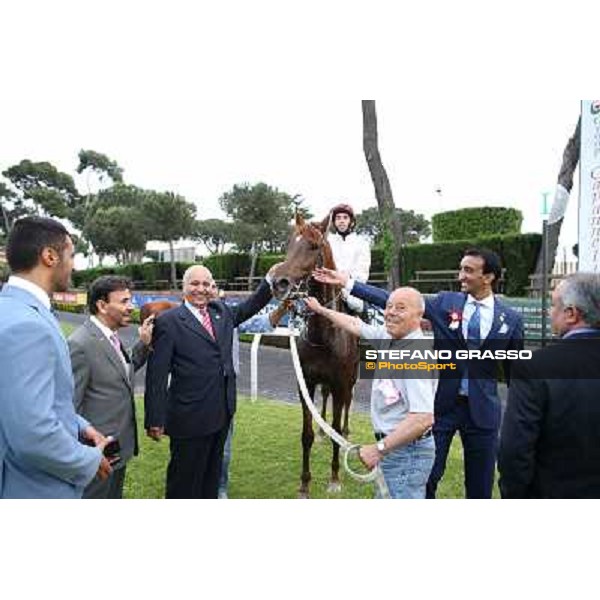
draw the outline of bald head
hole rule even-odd
[[[397,339],[402,338],[414,331],[420,328],[421,319],[424,313],[425,307],[425,302],[421,293],[413,287],[401,287],[393,291],[388,300],[385,310],[384,315],[386,327],[391,336]]]
[[[195,265],[188,268],[185,272],[183,278],[183,290],[185,299],[197,308],[204,309],[208,303],[215,297],[217,289],[211,271],[207,268],[201,265]]]

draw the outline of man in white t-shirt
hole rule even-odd
[[[360,447],[360,459],[370,470],[380,463],[385,480],[392,498],[425,498],[426,485],[435,457],[435,446],[432,434],[434,400],[437,387],[437,378],[424,372],[422,378],[405,376],[397,379],[374,379],[371,394],[371,416],[377,443]],[[433,348],[433,340],[425,338],[419,326],[425,307],[423,296],[413,288],[397,288],[389,298],[384,312],[385,326],[365,324],[357,317],[337,312],[324,307],[315,298],[309,298],[305,301],[309,309],[327,318],[335,325],[363,339],[372,341],[374,346],[379,347],[378,340],[410,340],[409,344],[418,343],[420,349]],[[417,343],[411,340],[424,340]]]
[[[331,210],[331,221],[332,231],[328,237],[337,270],[349,274],[353,279],[364,283],[368,280],[371,261],[371,255],[368,241],[354,232],[356,221],[353,209],[347,204],[339,204]],[[364,308],[364,301],[349,295],[347,291],[343,290],[342,294],[347,305],[353,312],[362,313]]]

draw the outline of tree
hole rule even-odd
[[[396,209],[388,176],[382,162],[378,146],[377,118],[375,100],[362,100],[363,122],[363,149],[374,187],[382,222],[384,226],[384,236],[383,236],[386,260],[390,267],[389,284],[393,290],[400,285],[401,257],[400,253],[403,241],[402,228]]]
[[[129,262],[134,254],[143,254],[148,238],[143,227],[135,226],[136,222],[140,219],[140,212],[134,208],[128,207],[111,206],[106,208],[101,208],[95,211],[86,222],[84,231],[86,238],[90,240],[96,252],[102,257],[106,255],[114,255],[120,264]]]
[[[21,196],[17,194],[4,183],[0,181],[0,243],[4,243],[10,231],[15,220],[23,216],[27,215],[30,211],[24,204]]]
[[[255,272],[258,256],[261,251],[277,252],[283,248],[287,240],[290,222],[296,210],[300,205],[302,201],[298,196],[292,196],[264,183],[259,183],[252,186],[247,183],[233,186],[232,190],[223,194],[219,200],[221,208],[233,220],[232,239],[240,251],[250,251],[252,258],[249,279],[249,288]]]
[[[84,223],[89,206],[93,203],[95,196],[90,183],[90,174],[94,174],[97,178],[99,185],[96,186],[96,194],[101,186],[107,182],[112,186],[116,184],[123,184],[123,170],[116,162],[105,155],[92,150],[85,150],[81,149],[78,155],[79,161],[76,171],[80,174],[86,173],[87,187],[87,195],[85,203],[82,203],[72,216],[72,220],[78,227],[82,228]]]
[[[145,202],[148,192],[133,185],[117,184],[109,188],[99,191],[97,195],[93,196],[85,211],[83,230],[83,236],[93,244],[95,250],[101,257],[105,255],[115,255],[120,263],[132,261],[134,257],[142,256],[147,242],[151,237],[151,232],[155,229],[147,215]],[[117,221],[122,218],[122,222]]]
[[[223,252],[225,244],[232,243],[232,224],[220,219],[208,219],[206,220],[197,220],[195,226],[195,230],[192,237],[202,242],[211,254],[218,254]]]
[[[176,269],[175,264],[173,242],[180,239],[193,235],[196,224],[195,220],[196,206],[181,196],[171,192],[149,192],[144,201],[144,211],[148,224],[148,229],[152,239],[168,242],[170,251],[171,273],[171,279],[172,289],[177,289]]]
[[[566,145],[563,155],[563,160],[559,174],[554,200],[547,228],[547,255],[548,261],[546,274],[543,273],[544,259],[543,255],[544,249],[541,249],[538,257],[532,286],[540,291],[542,288],[543,276],[552,272],[556,256],[562,224],[573,186],[574,174],[580,158],[581,150],[581,118],[580,116],[573,134]]]
[[[78,208],[83,202],[71,176],[58,170],[48,162],[34,162],[26,159],[8,168],[3,174],[13,185],[17,189],[22,201],[31,203],[37,212],[46,214],[53,217],[72,219]]]
[[[401,223],[403,238],[409,243],[415,243],[423,240],[427,238],[431,235],[431,228],[430,223],[423,214],[416,213],[412,210],[406,211],[400,208],[395,208]],[[356,230],[357,232],[370,238],[376,244],[383,242],[384,229],[380,213],[377,207],[372,207],[365,210],[357,215],[357,223]]]
[[[81,149],[78,155],[79,159],[79,163],[76,171],[80,174],[88,170],[96,174],[101,182],[109,178],[112,184],[123,183],[123,170],[116,161],[109,159],[106,155],[90,150],[85,150]]]

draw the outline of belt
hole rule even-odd
[[[468,396],[466,395],[458,394],[457,397],[457,403],[466,404],[468,403]]]
[[[422,436],[413,441],[417,441],[426,439],[432,436],[432,429],[428,429]],[[387,434],[380,432],[375,432],[374,435],[377,441],[379,441],[385,438]]]

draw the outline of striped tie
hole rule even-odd
[[[200,311],[202,325],[213,339],[216,339],[212,323],[208,312],[206,309]]]
[[[480,331],[481,325],[481,315],[480,311],[481,303],[474,301],[475,309],[467,325],[467,337],[466,341],[468,350],[472,350],[479,349],[481,345],[481,335]],[[469,386],[468,370],[467,370],[461,381],[460,386],[461,393],[468,396]]]

